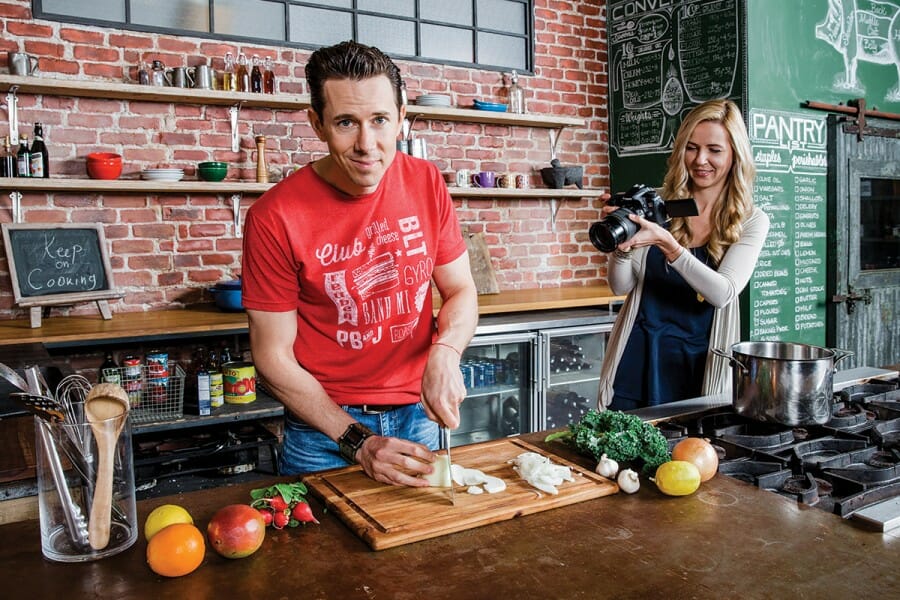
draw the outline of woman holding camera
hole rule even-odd
[[[671,218],[666,228],[633,214],[628,217],[640,227],[636,234],[618,245],[608,263],[608,283],[615,294],[628,294],[613,328],[602,369],[598,405],[624,411],[730,390],[730,368],[725,360],[709,352],[710,348],[730,348],[740,337],[739,295],[751,277],[769,227],[769,218],[751,202],[755,169],[747,133],[738,105],[722,98],[698,105],[685,117],[677,133],[661,192],[663,199],[695,198],[699,215]],[[604,216],[618,209],[612,205],[603,208]]]

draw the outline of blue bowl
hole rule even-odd
[[[211,288],[208,289],[213,296],[216,305],[219,309],[230,312],[243,311],[241,287],[241,280],[222,282]]]

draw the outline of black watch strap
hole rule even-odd
[[[353,464],[356,462],[355,457],[356,453],[368,437],[375,435],[374,432],[358,422],[353,422],[347,429],[338,439],[337,443],[341,455],[348,463]]]

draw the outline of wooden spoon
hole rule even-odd
[[[126,422],[129,409],[129,401],[126,391],[117,384],[101,383],[91,389],[85,401],[85,416],[92,429],[98,451],[98,461],[97,474],[90,514],[88,538],[92,548],[98,550],[105,548],[109,544],[114,460],[118,439]]]

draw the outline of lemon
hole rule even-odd
[[[662,464],[657,469],[654,480],[659,490],[668,495],[675,496],[682,496],[691,494],[697,490],[701,481],[700,470],[691,462],[679,460],[674,460]]]
[[[177,523],[184,523],[193,524],[193,519],[187,510],[180,506],[172,504],[165,504],[154,509],[148,516],[145,522],[144,529],[144,535],[148,542],[157,532],[170,525]]]

